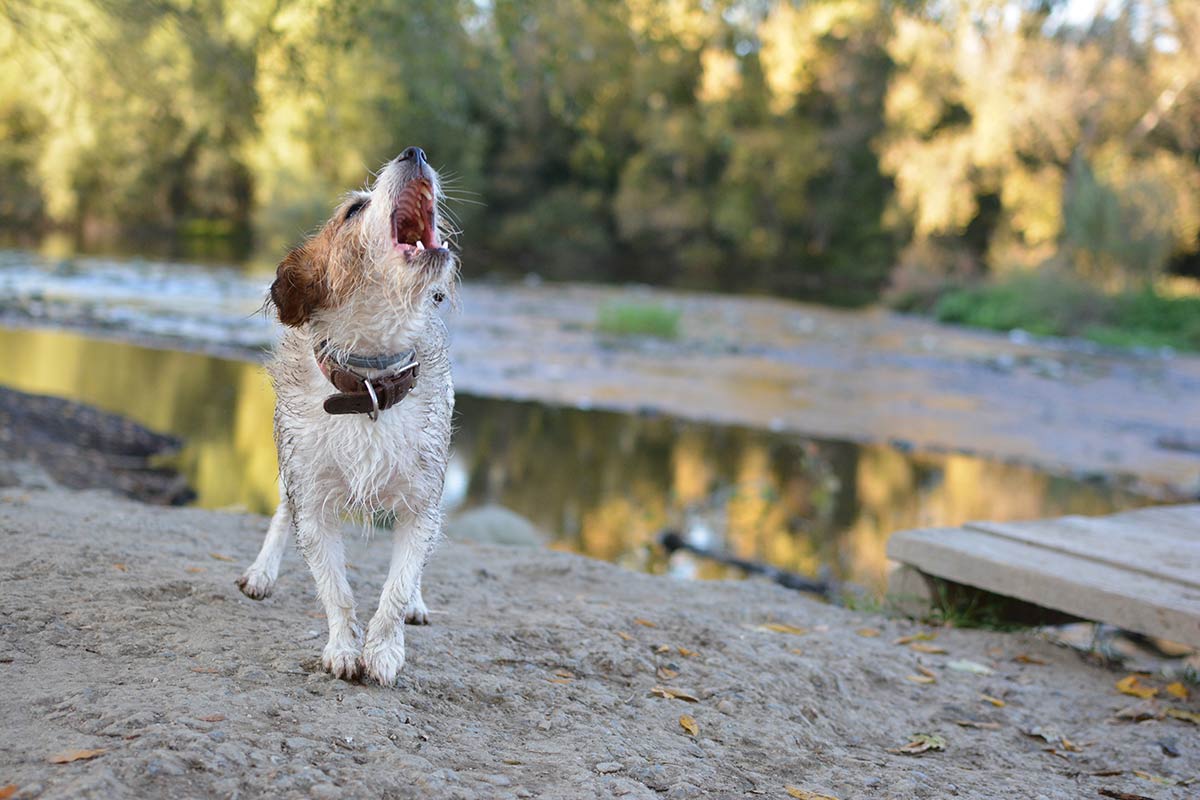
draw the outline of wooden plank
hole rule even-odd
[[[1200,588],[1118,565],[976,529],[928,529],[897,533],[888,542],[888,556],[926,573],[1085,618],[1110,623],[1127,629],[1200,647]]]
[[[1172,581],[1184,586],[1200,589],[1200,506],[1192,506],[1196,511],[1196,526],[1189,531],[1182,525],[1164,525],[1164,516],[1135,512],[1103,517],[1086,517],[1076,516],[1022,523],[977,522],[967,524],[966,528],[989,533],[1042,548]]]

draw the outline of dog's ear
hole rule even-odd
[[[276,278],[270,288],[270,298],[278,313],[280,321],[287,326],[297,327],[307,322],[316,311],[327,304],[329,292],[324,271],[305,244],[289,252],[277,268]]]

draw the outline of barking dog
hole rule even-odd
[[[448,361],[446,331],[436,307],[455,289],[457,261],[444,242],[445,228],[439,215],[440,181],[420,148],[411,147],[384,166],[371,190],[351,193],[317,234],[290,252],[279,265],[269,298],[286,330],[268,370],[278,396],[273,424],[280,468],[280,501],[258,557],[237,582],[243,593],[256,600],[272,591],[290,530],[312,571],[330,632],[322,660],[325,669],[344,680],[364,675],[391,686],[405,662],[404,623],[425,624],[429,618],[419,585],[424,564],[441,530],[440,502],[448,453],[454,397]],[[379,512],[395,513],[394,543],[391,564],[377,610],[362,634],[346,572],[341,527],[343,513],[373,515]]]

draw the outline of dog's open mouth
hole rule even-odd
[[[430,181],[423,178],[419,178],[409,182],[397,197],[391,219],[393,241],[396,247],[403,252],[418,251],[441,248],[443,244],[438,241],[435,219],[435,204],[433,187]]]

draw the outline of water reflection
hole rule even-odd
[[[642,569],[666,569],[649,545],[664,526],[680,526],[736,553],[809,574],[827,566],[836,576],[879,587],[886,567],[884,547],[888,534],[903,528],[959,524],[973,518],[1013,520],[1070,513],[1104,513],[1147,503],[1145,499],[1121,490],[1049,475],[1031,468],[958,455],[906,454],[891,448],[806,439],[757,430],[460,396],[449,493],[459,507],[498,502],[527,516],[556,537],[556,545]],[[96,340],[64,332],[0,330],[0,375],[15,389],[70,397],[129,416],[145,425],[183,437],[187,443],[180,464],[204,506],[270,513],[276,501],[277,468],[271,434],[273,396],[262,369],[252,364]],[[696,565],[703,578],[724,575],[715,566]]]

